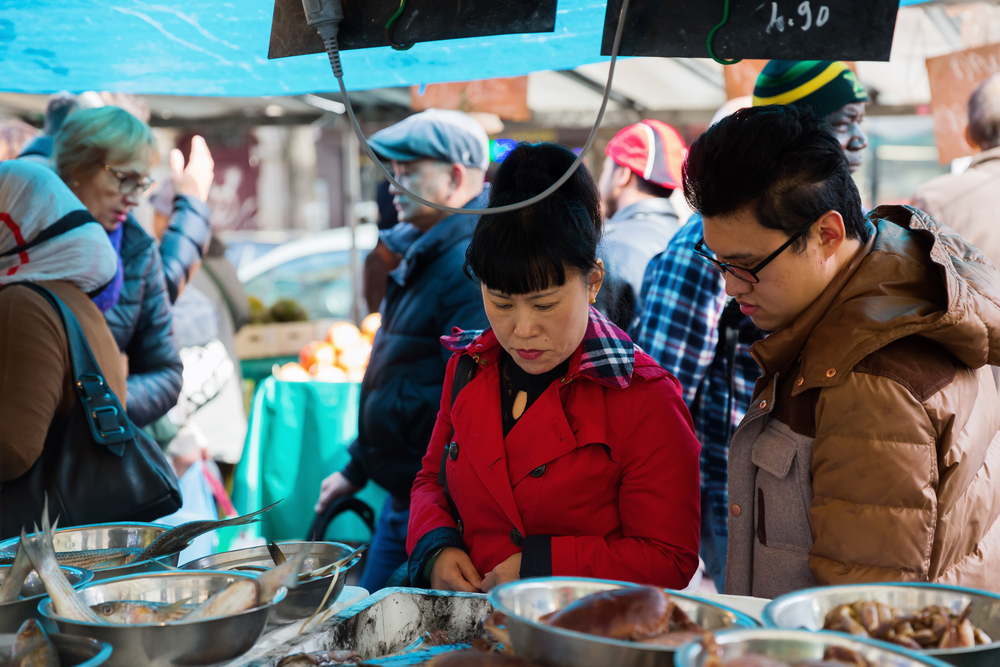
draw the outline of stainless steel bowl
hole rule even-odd
[[[920,652],[961,667],[995,667],[1000,665],[1000,596],[972,589],[924,583],[848,585],[806,589],[778,597],[766,606],[763,615],[766,626],[781,628],[817,630],[822,628],[826,614],[836,606],[861,600],[878,601],[898,608],[906,612],[915,612],[929,605],[941,605],[959,613],[973,602],[973,610],[969,620],[994,640],[993,644],[969,648],[935,649]]]
[[[93,639],[53,633],[48,636],[57,651],[60,667],[94,667],[105,664],[112,652],[112,648],[110,644]],[[17,634],[0,634],[0,655],[9,655]]]
[[[25,581],[20,592],[21,599],[0,604],[0,633],[16,633],[24,621],[30,618],[40,618],[37,612],[38,602],[47,595],[45,587],[35,571],[31,571]],[[77,588],[91,581],[94,576],[91,571],[65,566],[61,566],[62,570],[71,584]],[[1,584],[11,566],[1,566],[0,571],[0,582]]]
[[[628,583],[582,578],[540,578],[508,583],[494,589],[489,595],[489,602],[506,616],[506,625],[515,653],[529,661],[551,667],[671,667],[677,648],[642,644],[603,638],[553,627],[537,622],[541,616],[558,610],[585,596],[602,591],[634,586]],[[755,628],[757,624],[753,619],[737,611],[690,596],[668,590],[673,601],[695,621],[709,631],[735,627]]]
[[[276,624],[290,623],[312,615],[323,600],[333,576],[332,571],[329,575],[302,583],[295,589],[290,590],[283,601],[273,607],[269,620]],[[237,569],[246,566],[258,566],[273,567],[273,563],[266,546],[242,549],[208,556],[185,564],[182,569],[203,570],[239,571],[256,576],[257,573]],[[277,545],[290,560],[304,548],[309,548],[309,555],[304,561],[303,572],[328,565],[347,556],[353,550],[348,545],[331,542],[282,542]],[[360,555],[342,568],[337,582],[324,608],[331,606],[339,596],[345,585],[347,570],[358,562]]]
[[[716,640],[724,652],[723,662],[748,655],[761,655],[792,665],[809,659],[820,660],[827,647],[840,646],[859,652],[875,667],[948,667],[945,663],[935,658],[893,645],[838,633],[767,629],[735,630],[716,633]],[[695,641],[684,646],[676,654],[675,667],[703,667],[706,657],[701,642]]]
[[[111,667],[168,667],[217,665],[236,658],[252,648],[265,629],[270,608],[283,599],[285,592],[283,588],[271,603],[235,615],[197,621],[156,624],[100,625],[68,620],[55,615],[50,597],[39,603],[39,614],[56,623],[60,632],[79,636],[90,637],[110,643],[115,649],[107,664]],[[92,583],[79,589],[78,594],[89,606],[109,601],[142,601],[168,604],[188,599],[190,604],[199,604],[238,579],[251,577],[235,572],[162,573],[124,577]]]
[[[98,524],[72,527],[59,530],[54,534],[53,543],[57,552],[122,548],[145,548],[172,527],[159,524],[146,523],[122,522]],[[102,569],[93,569],[95,581],[148,572],[162,572],[164,568],[160,567],[159,561],[176,567],[179,558],[179,553],[157,559]],[[10,552],[3,555],[14,557],[20,537],[15,537],[0,542],[0,552]]]

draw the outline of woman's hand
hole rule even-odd
[[[432,589],[450,591],[473,592],[480,592],[483,580],[477,571],[470,558],[464,550],[454,547],[446,547],[441,551],[432,569],[430,580]]]
[[[197,135],[192,138],[191,145],[190,158],[186,166],[182,152],[177,149],[172,150],[170,154],[171,178],[175,194],[191,196],[207,203],[209,192],[214,181],[214,161],[204,139]]]
[[[506,560],[498,565],[484,578],[480,587],[482,592],[488,592],[493,588],[503,583],[520,580],[521,552],[517,552]]]
[[[360,488],[353,484],[341,472],[336,472],[324,479],[321,484],[321,488],[319,498],[314,510],[318,514],[324,511],[330,503],[338,498],[358,492]]]

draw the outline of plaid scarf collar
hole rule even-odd
[[[635,362],[635,346],[629,337],[594,308],[590,307],[587,329],[579,351],[575,353],[570,364],[570,376],[579,375],[609,387],[625,389],[630,385]],[[485,354],[499,345],[492,329],[463,331],[456,328],[452,335],[440,337],[442,344],[451,351],[472,354]]]

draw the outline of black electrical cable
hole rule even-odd
[[[591,147],[600,127],[610,95],[618,53],[630,0],[623,1],[612,49],[608,79],[597,119],[581,152],[565,174],[545,191],[524,201],[504,206],[484,209],[459,209],[431,202],[416,195],[401,185],[373,152],[358,123],[344,82],[337,41],[337,34],[343,15],[340,0],[302,0],[308,23],[318,31],[324,43],[334,75],[337,79],[349,119],[357,136],[369,157],[395,188],[409,198],[426,206],[452,214],[481,215],[514,211],[537,203],[555,192],[567,181],[581,164]]]

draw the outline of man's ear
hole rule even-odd
[[[612,181],[615,187],[623,189],[627,186],[629,182],[634,176],[632,170],[627,167],[621,166],[616,163]]]
[[[971,126],[967,125],[964,132],[964,137],[966,141],[972,148],[978,152],[982,150],[972,137],[971,130]]]
[[[814,224],[820,243],[821,251],[826,259],[833,256],[847,239],[846,232],[846,226],[842,216],[838,211],[830,210],[822,215]]]
[[[457,163],[452,163],[450,171],[450,185],[453,192],[455,192],[465,188],[468,180],[468,174],[465,166]]]

